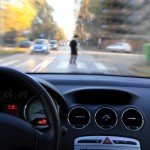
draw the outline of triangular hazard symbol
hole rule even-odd
[[[103,144],[113,144],[111,140],[107,137],[106,138],[103,142]]]

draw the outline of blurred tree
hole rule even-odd
[[[53,10],[51,6],[48,4],[46,0],[15,0],[11,1],[4,1],[4,5],[5,5],[3,9],[0,9],[0,15],[3,20],[3,34],[6,34],[14,30],[18,33],[17,35],[21,37],[29,38],[33,38],[33,39],[42,37],[45,38],[55,38],[57,33],[57,38],[60,39],[64,36],[63,31],[59,28],[58,27],[56,23],[53,19],[52,14]]]
[[[53,19],[52,14],[53,9],[51,8],[47,2],[46,1],[42,7],[39,6],[37,11],[37,14],[34,19],[32,23],[32,35],[34,39],[37,38],[39,38],[42,33],[46,39],[47,38],[48,38],[54,35],[56,29],[55,29],[56,24]]]
[[[32,22],[32,21],[34,18],[36,14],[36,11],[28,1],[24,0],[20,0],[18,3],[16,0],[16,3],[12,3],[8,2],[5,3],[5,9],[1,10],[1,17],[3,18],[4,32],[8,32],[12,30],[13,29],[17,31],[21,32],[25,30],[29,30],[31,26]]]
[[[44,36],[43,38],[51,39],[55,39],[55,38],[59,40],[62,40],[60,39],[64,38],[64,34],[63,30],[58,27],[56,22],[53,19],[52,14],[53,10],[51,6],[46,2],[45,3],[42,7],[38,7],[38,12],[32,24],[32,36],[35,40],[35,38],[39,38],[41,34],[42,35]]]
[[[59,27],[57,27],[57,30],[55,38],[57,41],[65,41],[66,39],[66,37],[63,29]]]

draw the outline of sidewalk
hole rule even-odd
[[[141,76],[144,77],[150,77],[150,62],[149,64],[147,63],[144,64],[136,65],[131,68],[137,75],[141,77]]]

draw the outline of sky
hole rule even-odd
[[[73,35],[73,32],[75,28],[75,18],[74,11],[75,5],[74,0],[47,0],[50,5],[51,5],[54,10],[53,16],[55,21],[57,22],[60,27],[64,29],[65,32],[67,37],[69,38],[67,39],[71,39]]]

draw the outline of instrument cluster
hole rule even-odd
[[[44,129],[48,127],[48,125],[47,120],[45,115],[43,106],[39,98],[38,98],[30,92],[24,88],[20,88],[12,87],[10,88],[4,88],[0,89],[0,112],[3,113],[7,113],[7,114],[15,116],[25,120],[30,123],[36,128],[40,129]],[[56,101],[54,100],[55,103],[59,113],[60,109],[60,108]]]

